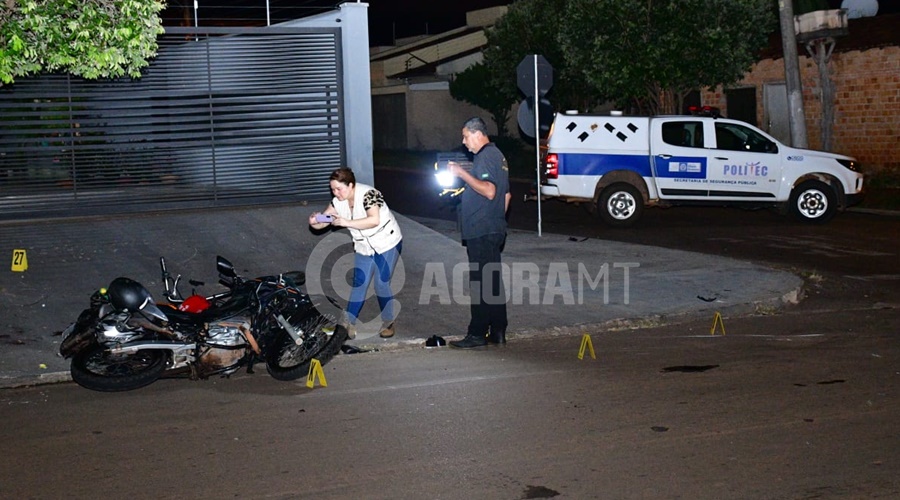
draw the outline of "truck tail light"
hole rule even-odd
[[[546,155],[545,162],[545,177],[548,179],[558,179],[558,155],[554,153],[551,153]]]

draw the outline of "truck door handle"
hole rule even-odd
[[[659,154],[658,156],[663,159],[668,159],[672,158],[672,155],[664,154]]]
[[[728,160],[728,158],[726,157],[715,157],[716,160]]]

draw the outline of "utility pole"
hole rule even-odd
[[[784,57],[786,89],[788,95],[789,115],[789,121],[791,133],[792,147],[807,148],[808,144],[799,67],[799,63],[794,23],[794,18],[792,0],[779,0],[779,7],[780,25]]]

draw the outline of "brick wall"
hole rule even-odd
[[[861,51],[837,52],[832,55],[830,66],[835,87],[835,117],[833,129],[832,151],[856,157],[869,170],[900,169],[900,47],[892,46]],[[818,69],[814,60],[802,54],[799,60],[809,148],[821,150],[821,107],[818,96],[819,90]],[[737,87],[755,86],[757,95],[757,123],[764,123],[763,86],[767,83],[785,81],[783,59],[767,59],[756,64]],[[705,92],[701,94],[702,104],[720,107],[724,115],[728,115],[724,91],[720,88]],[[787,113],[787,109],[774,111]]]

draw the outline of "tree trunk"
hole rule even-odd
[[[821,149],[825,151],[831,151],[834,120],[834,84],[830,77],[828,63],[835,44],[834,39],[828,39],[820,40],[807,44],[807,50],[816,62],[819,74],[820,100],[822,112],[821,131]]]
[[[788,97],[789,111],[789,119],[791,134],[791,145],[800,148],[808,148],[807,134],[802,96],[802,88],[797,51],[796,35],[794,29],[794,22],[793,5],[791,1],[779,0],[778,4],[785,72],[785,80]]]

